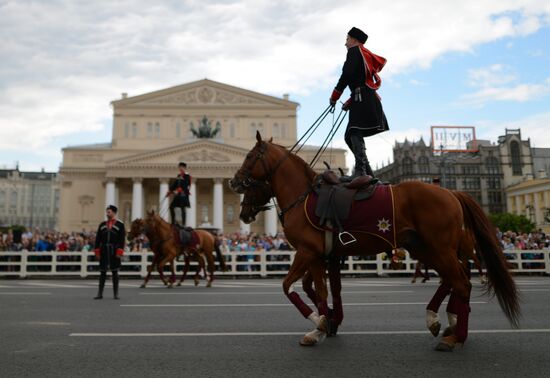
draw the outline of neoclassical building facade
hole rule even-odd
[[[186,161],[192,180],[190,201],[192,206],[187,210],[187,225],[192,227],[211,226],[226,232],[240,231],[275,234],[279,228],[276,210],[266,211],[253,225],[246,225],[239,221],[241,197],[229,189],[228,183],[254,144],[257,130],[266,138],[273,137],[274,142],[291,147],[297,140],[296,112],[299,104],[289,100],[287,95],[278,98],[205,79],[198,81],[132,97],[123,94],[121,99],[112,102],[113,112],[112,141],[108,143],[67,147],[63,149],[63,161],[60,170],[61,183],[59,221],[59,229],[69,231],[95,228],[103,218],[106,204],[116,204],[119,208],[119,218],[127,223],[136,218],[143,217],[146,211],[155,210],[168,220],[168,200],[164,199],[170,180],[176,177],[178,161]],[[333,166],[345,168],[345,149],[333,149],[330,156]],[[300,156],[310,162],[317,150],[316,146],[307,146],[300,151]],[[322,171],[322,162],[313,167]],[[318,161],[328,160],[328,153]]]

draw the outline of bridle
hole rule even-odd
[[[245,178],[241,180],[241,185],[246,188],[257,186],[261,186],[265,183],[270,184],[272,178],[278,169],[287,158],[291,155],[291,151],[286,151],[285,156],[278,160],[274,167],[270,170],[267,164],[266,159],[266,153],[268,144],[262,141],[259,148],[259,151],[255,154],[254,159],[249,165],[249,166],[237,172]],[[252,173],[258,161],[260,161],[265,175],[261,178],[256,179],[252,177]]]
[[[265,158],[265,154],[267,150],[267,143],[261,142],[259,150],[255,155],[254,159],[250,165],[239,172],[245,178],[241,180],[241,185],[246,188],[261,187],[267,185],[271,188],[271,178],[286,159],[288,159],[292,153],[292,151],[286,151],[285,156],[278,160],[274,167],[270,171]],[[311,185],[310,187],[288,206],[282,209],[278,213],[279,219],[284,226],[284,214],[304,201],[309,193],[314,189]],[[264,177],[262,178],[256,179],[251,176],[255,166],[258,161],[261,161],[264,172]],[[257,212],[266,210],[270,207],[264,206]],[[254,212],[256,206],[252,204],[251,208]]]

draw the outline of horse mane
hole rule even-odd
[[[307,177],[309,181],[313,181],[313,179],[318,175],[315,172],[308,163],[307,163],[299,156],[295,153],[290,152],[285,146],[281,145],[271,142],[266,142],[283,150],[284,152],[289,154],[289,158],[303,167]]]

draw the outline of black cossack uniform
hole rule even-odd
[[[106,221],[102,222],[99,226],[97,231],[95,243],[95,249],[100,249],[100,271],[105,272],[108,270],[114,271],[119,269],[121,264],[121,256],[125,246],[126,236],[124,223],[119,220],[116,220],[113,225],[109,228]]]
[[[177,191],[172,202],[172,207],[190,207],[189,196],[190,192],[191,176],[187,173],[182,176],[178,175],[176,179],[170,186],[170,191],[173,192]],[[178,189],[179,188],[182,190],[178,191]]]
[[[374,135],[389,129],[387,121],[380,100],[377,95],[376,91],[366,85],[366,72],[363,58],[359,46],[348,49],[346,60],[343,66],[341,76],[335,88],[342,93],[347,85],[351,91],[351,99],[352,103],[349,112],[349,120],[346,132],[346,137],[351,131],[363,137]]]

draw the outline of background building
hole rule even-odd
[[[42,229],[52,229],[56,228],[59,209],[60,191],[58,177],[58,173],[46,172],[22,172],[17,168],[14,169],[4,169],[0,170],[0,224],[5,226],[16,225],[21,225],[31,228],[38,227]]]
[[[119,207],[119,217],[125,222],[144,216],[145,210],[156,210],[168,219],[168,201],[163,199],[168,189],[170,179],[176,178],[178,161],[187,162],[189,172],[193,178],[190,198],[191,206],[187,214],[187,225],[194,227],[210,225],[229,233],[239,230],[273,234],[278,231],[276,210],[267,211],[251,226],[242,224],[239,219],[241,197],[229,189],[228,182],[242,164],[247,153],[255,144],[257,130],[265,139],[272,137],[276,143],[290,147],[297,141],[296,111],[298,104],[289,100],[287,95],[277,98],[205,79],[195,82],[132,97],[123,94],[121,99],[113,101],[113,126],[112,139],[109,143],[68,147],[63,149],[63,160],[60,172],[62,179],[59,224],[61,230],[65,231],[95,228],[104,217],[105,204],[114,203]],[[345,167],[345,149],[333,149],[331,155],[334,166]],[[306,161],[310,161],[317,149],[309,145],[299,153]],[[328,160],[328,152],[319,161]]]
[[[402,143],[396,143],[393,149],[393,158],[394,162],[376,171],[376,175],[383,180],[393,183],[398,183],[411,180],[419,180],[430,183],[435,178],[440,178],[442,187],[468,192],[480,203],[486,212],[495,213],[505,212],[507,203],[505,189],[535,177],[535,172],[540,176],[550,174],[550,148],[531,148],[529,139],[522,141],[520,129],[506,129],[505,134],[499,137],[496,143],[484,140],[476,140],[477,151],[465,153],[461,152],[449,152],[434,154],[431,144],[426,144],[422,138],[414,143],[406,140]]]

